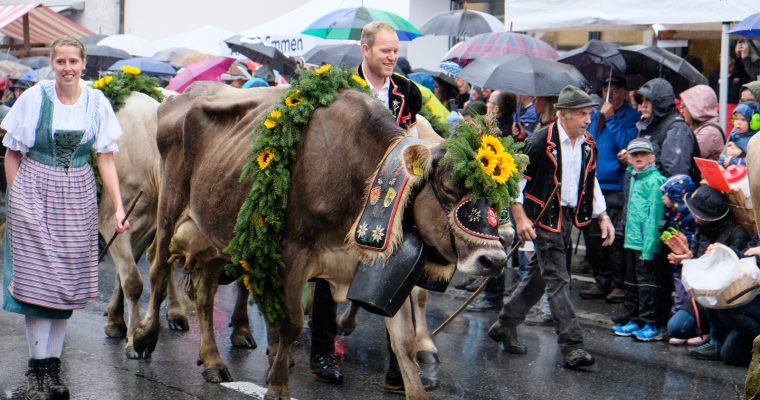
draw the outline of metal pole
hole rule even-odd
[[[727,118],[728,86],[728,59],[730,50],[729,47],[729,22],[722,22],[721,39],[720,68],[719,93],[719,125],[725,130]]]

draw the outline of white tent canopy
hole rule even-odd
[[[224,40],[235,35],[235,32],[215,26],[204,26],[196,29],[179,33],[153,42],[159,51],[171,48],[185,48],[194,50],[200,52],[220,56],[229,56],[231,52]]]
[[[525,0],[508,0],[505,7],[505,24],[508,30],[519,31],[564,31],[573,30],[596,31],[628,29],[648,29],[652,24],[673,25],[681,25],[687,29],[712,30],[721,30],[721,22],[737,22],[752,14],[760,11],[760,3],[756,0],[603,0],[553,0],[547,1]]]
[[[760,1],[753,0],[585,0],[510,0],[505,2],[505,24],[508,30],[517,31],[566,31],[571,30],[598,31],[628,29],[649,29],[654,25],[668,25],[670,29],[721,30],[720,90],[719,97],[721,126],[725,126],[726,118],[728,54],[728,36],[729,24],[739,21],[754,13],[760,12]]]

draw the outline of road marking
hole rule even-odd
[[[235,382],[227,382],[220,384],[225,387],[242,393],[249,396],[253,397],[257,399],[263,399],[266,393],[267,388],[258,385],[251,382],[239,381]],[[292,400],[298,400],[296,399],[291,397]]]

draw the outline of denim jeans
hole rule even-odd
[[[680,339],[686,339],[698,336],[696,319],[692,314],[683,310],[679,310],[669,319],[667,326],[669,336]]]

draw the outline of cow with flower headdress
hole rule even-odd
[[[350,281],[359,263],[390,259],[404,244],[404,230],[413,227],[426,247],[436,251],[445,264],[455,264],[462,272],[478,275],[498,275],[506,262],[506,254],[499,240],[497,212],[508,204],[519,189],[520,172],[528,160],[518,155],[511,139],[490,138],[491,125],[485,121],[460,127],[459,134],[440,145],[410,136],[397,126],[386,108],[368,93],[365,85],[348,70],[323,68],[314,72],[304,72],[291,88],[264,88],[253,91],[239,90],[212,83],[196,83],[180,96],[168,99],[159,109],[158,145],[163,165],[159,199],[156,255],[151,266],[151,294],[148,310],[134,337],[134,351],[147,358],[158,342],[160,304],[165,295],[173,235],[187,225],[216,249],[215,257],[190,273],[201,329],[212,329],[213,298],[221,275],[240,276],[268,323],[270,367],[267,398],[288,399],[289,351],[303,326],[302,287],[309,278],[328,280],[335,301],[345,301]],[[394,316],[385,320],[399,364],[408,398],[426,398],[414,358],[415,344],[410,301],[405,299]],[[204,376],[222,380],[233,379],[214,344],[202,338],[199,362],[205,364]],[[371,195],[374,187],[381,187],[378,196]]]

